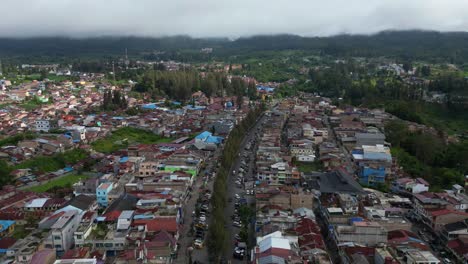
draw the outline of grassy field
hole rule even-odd
[[[22,169],[31,168],[35,171],[44,172],[50,172],[65,168],[67,164],[74,164],[83,159],[87,157],[88,153],[86,151],[79,149],[74,149],[65,152],[57,154],[53,156],[38,156],[34,158],[25,161],[13,167],[13,169]]]
[[[299,171],[302,172],[306,173],[314,171],[321,171],[323,170],[323,166],[322,165],[319,161],[314,161],[316,162],[296,162],[295,164],[298,168]]]
[[[46,192],[52,188],[55,187],[63,187],[70,186],[75,183],[82,179],[85,179],[89,177],[82,175],[76,175],[72,174],[72,175],[63,176],[63,177],[56,179],[44,184],[36,186],[26,189],[28,191],[37,192],[39,193]]]
[[[126,128],[121,128],[115,131],[109,136],[105,138],[98,140],[92,144],[94,150],[104,153],[110,153],[126,147],[130,144],[138,143],[143,144],[154,144],[159,143],[170,142],[174,139],[169,138],[165,138],[155,134],[149,131],[142,130],[137,128],[125,127]]]

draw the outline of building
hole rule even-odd
[[[363,184],[372,186],[376,184],[381,184],[385,183],[386,177],[391,174],[392,157],[389,148],[383,145],[372,145],[374,146],[363,145],[362,148],[355,149],[352,151],[353,157],[357,164],[359,168],[358,174],[360,183]]]
[[[400,178],[393,182],[392,187],[391,186],[392,191],[399,193],[407,193],[416,194],[429,191],[429,183],[423,179],[421,178],[411,179],[413,178]]]
[[[128,230],[133,220],[134,215],[134,211],[130,210],[124,210],[120,215],[117,222],[117,230]]]
[[[49,236],[46,240],[46,248],[54,248],[56,251],[61,252],[65,251],[71,248],[74,243],[74,233],[77,229],[81,220],[81,215],[75,210],[70,210],[72,211],[67,211],[59,217],[55,223],[51,226],[51,230]]]
[[[49,132],[50,130],[57,129],[58,127],[58,122],[55,120],[36,120],[34,124],[34,130],[40,132]]]
[[[216,149],[217,146],[223,142],[223,138],[218,136],[213,136],[211,132],[205,131],[195,137],[195,139],[194,146],[198,149],[204,149],[209,150]]]
[[[313,162],[315,159],[315,151],[313,142],[310,140],[304,139],[306,140],[295,140],[290,143],[289,147],[291,156],[295,157],[298,161],[305,162]]]
[[[97,202],[100,207],[107,207],[109,204],[109,194],[112,190],[113,188],[113,184],[111,183],[106,183],[101,183],[96,190],[96,192]]]
[[[377,223],[373,222],[357,222],[353,222],[351,226],[336,226],[333,231],[334,238],[337,244],[343,244],[341,243],[351,242],[356,243],[367,246],[376,246],[382,243],[387,243],[387,230]]]
[[[356,147],[361,147],[365,145],[368,146],[383,145],[385,142],[385,135],[381,133],[356,133],[355,135],[356,143]]]
[[[414,250],[406,253],[406,257],[407,259],[406,263],[409,264],[439,264],[440,260],[436,257],[429,251],[424,251]]]
[[[98,263],[96,258],[91,258],[93,259],[67,259],[57,260],[53,263],[56,264],[96,264]]]
[[[15,222],[16,221],[11,220],[0,220],[0,238],[7,237],[5,236],[9,236],[14,232]]]
[[[52,249],[43,249],[38,251],[32,256],[32,258],[30,264],[52,264],[55,262],[56,258],[56,251]]]

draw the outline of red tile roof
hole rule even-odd
[[[453,210],[445,209],[441,209],[443,210],[439,210],[431,211],[429,212],[432,217],[436,217],[444,215],[451,214],[466,215],[468,218],[468,213]]]
[[[171,233],[176,233],[178,229],[178,226],[175,217],[170,217],[166,218],[145,219],[141,220],[135,220],[132,225],[137,226],[146,225],[148,233],[149,232],[159,232],[164,230]]]
[[[16,241],[16,239],[10,237],[7,237],[0,239],[0,249],[7,249],[11,247]]]

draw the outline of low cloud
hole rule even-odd
[[[2,16],[0,26],[0,36],[5,37],[61,36],[74,37],[89,37],[109,35],[126,36],[149,36],[188,35],[196,37],[235,37],[262,34],[274,34],[287,33],[308,36],[328,36],[342,33],[367,34],[390,29],[398,30],[417,29],[445,31],[466,31],[468,27],[468,0],[287,0],[240,0],[234,1],[212,0],[73,0],[3,0],[1,4]]]

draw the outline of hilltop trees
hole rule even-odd
[[[127,107],[127,102],[125,96],[118,90],[108,90],[104,93],[102,106],[103,110],[109,110],[126,109]]]

